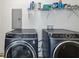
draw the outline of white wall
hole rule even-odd
[[[1,2],[3,1],[0,0],[0,33],[1,31],[1,17],[2,13],[1,15],[2,10],[1,5],[3,4]],[[1,32],[0,34],[1,36]]]
[[[3,5],[2,7],[3,1],[4,0],[0,0],[0,53],[3,52],[4,45],[3,42],[4,42],[3,35],[4,37],[3,30],[3,25],[4,25],[2,21],[3,19],[2,18],[2,14],[3,10],[2,12],[3,8]]]
[[[66,11],[64,13],[63,9],[60,13],[60,11],[55,11],[53,12],[52,10],[52,12],[48,18],[46,18],[48,13],[44,12],[36,11],[33,18],[31,15],[32,18],[33,19],[29,18],[31,19],[28,19],[28,13],[27,9],[29,5],[30,1],[33,1],[31,0],[3,0],[3,1],[2,7],[3,6],[2,10],[3,8],[2,12],[3,10],[2,15],[2,21],[1,19],[2,23],[2,28],[3,26],[2,30],[2,34],[0,43],[2,43],[2,45],[0,45],[0,52],[2,52],[3,54],[4,50],[3,52],[4,48],[3,49],[4,45],[4,41],[5,37],[4,37],[6,32],[13,30],[10,28],[12,28],[11,25],[11,20],[12,22],[11,15],[11,9],[14,8],[22,8],[23,10],[23,14],[22,12],[23,16],[23,20],[22,18],[23,24],[22,23],[24,29],[25,28],[31,28],[31,27],[39,29],[39,31],[37,32],[39,32],[41,28],[46,28],[46,25],[53,25],[55,29],[56,28],[63,28],[72,30],[77,31],[79,31],[79,23],[78,25],[79,21],[79,18],[74,15],[74,14],[69,18],[66,17],[69,15],[69,11],[64,10]],[[64,3],[67,3],[70,4],[68,3],[73,4],[79,4],[79,0],[65,0]],[[59,0],[49,0],[51,1],[47,0],[36,0],[36,2],[40,1],[42,3],[47,3],[50,2],[48,3],[57,1]],[[40,32],[39,36],[41,34]]]
[[[0,1],[0,32],[1,30],[1,0]]]
[[[1,32],[1,5],[0,5],[0,32]],[[1,0],[0,0],[0,4],[2,3],[1,2]],[[1,37],[1,33],[0,34]],[[1,39],[1,38],[0,37],[0,39]]]

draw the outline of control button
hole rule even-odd
[[[66,38],[70,38],[70,35],[68,34],[66,34]]]
[[[35,41],[33,41],[33,44],[35,44]]]

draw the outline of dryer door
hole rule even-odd
[[[61,43],[55,48],[55,49],[53,53],[53,57],[56,58],[79,58],[79,42],[73,41],[65,41]]]
[[[36,54],[35,50],[34,49],[30,44],[24,41],[18,41],[11,43],[8,47],[6,53],[6,58],[33,58],[37,57]]]

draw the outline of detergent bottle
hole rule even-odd
[[[58,8],[64,8],[64,3],[63,5],[62,0],[59,0],[58,4]]]

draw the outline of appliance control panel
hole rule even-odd
[[[79,34],[52,34],[52,37],[55,38],[79,38]]]

